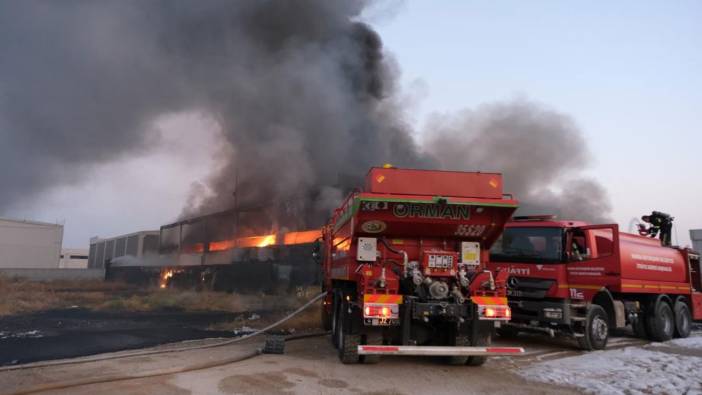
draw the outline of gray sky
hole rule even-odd
[[[572,117],[582,130],[594,160],[587,173],[601,182],[609,190],[615,220],[626,230],[631,219],[654,209],[674,214],[680,244],[688,243],[688,228],[702,227],[702,213],[695,205],[702,200],[702,180],[697,171],[702,138],[698,117],[702,108],[702,24],[702,2],[593,2],[577,6],[564,2],[444,2],[407,1],[396,8],[397,2],[388,2],[367,12],[366,18],[380,34],[387,50],[394,55],[402,72],[402,89],[418,131],[431,113],[452,112],[493,102],[524,97]],[[173,221],[180,212],[194,182],[205,179],[214,164],[212,157],[217,151],[216,124],[195,113],[165,115],[154,124],[166,144],[155,151],[86,170],[78,183],[55,190],[34,201],[24,201],[10,216],[52,221],[65,221],[65,247],[87,247],[89,236],[108,236],[151,228]],[[203,130],[203,135],[193,138],[192,129]]]

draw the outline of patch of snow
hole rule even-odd
[[[247,319],[251,321],[260,319],[261,318],[260,315],[256,314],[257,313],[252,313],[250,317]]]
[[[45,336],[38,330],[30,330],[32,331],[20,332],[15,333],[11,332],[0,331],[0,340],[4,339],[19,338],[39,338]]]
[[[239,335],[244,335],[252,333],[256,331],[256,329],[246,326],[244,326],[241,328],[233,330],[234,335],[241,336]]]
[[[681,347],[697,349],[702,349],[702,336],[693,336],[695,337],[690,337],[682,339],[677,339],[664,343],[660,343],[664,345],[670,344]]]
[[[702,365],[702,358],[672,354],[636,347],[629,347],[622,349],[592,352],[578,356],[537,363],[517,371],[519,375],[529,380],[575,387],[587,393],[602,394],[624,394],[628,395],[649,394],[702,394],[702,380],[696,373]],[[700,344],[701,340],[691,341],[698,338],[689,338],[691,344]]]

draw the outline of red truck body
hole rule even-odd
[[[500,235],[504,225],[517,207],[517,201],[502,196],[502,178],[500,174],[417,170],[391,168],[372,168],[367,175],[364,191],[352,193],[335,213],[323,232],[323,244],[320,252],[327,298],[324,303],[323,320],[333,333],[332,338],[343,363],[370,362],[385,354],[446,355],[452,363],[478,365],[488,355],[520,353],[521,348],[490,348],[490,335],[496,322],[509,320],[510,313],[506,299],[506,272],[492,273],[486,270],[490,246]]]
[[[584,349],[598,349],[605,347],[608,330],[632,325],[638,335],[660,341],[666,340],[674,336],[688,336],[690,328],[690,320],[702,320],[702,289],[699,254],[689,249],[665,246],[658,239],[620,232],[617,224],[591,225],[581,221],[556,220],[543,217],[527,217],[507,224],[505,232],[493,248],[489,267],[493,270],[506,270],[510,273],[508,293],[514,321],[499,330],[502,334],[510,336],[521,330],[538,330],[554,335],[558,333],[575,336]]]

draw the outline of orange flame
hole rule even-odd
[[[295,232],[287,232],[280,241],[275,233],[266,235],[255,236],[209,242],[209,252],[225,251],[235,248],[267,247],[273,245],[279,244],[290,245],[311,243],[321,237],[321,229]],[[186,252],[204,252],[204,246],[200,243],[194,245],[182,248]]]
[[[162,289],[166,288],[168,284],[170,278],[172,278],[174,274],[174,270],[172,269],[163,269],[161,272],[159,282],[159,287]]]

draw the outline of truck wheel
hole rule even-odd
[[[605,348],[608,340],[609,332],[608,318],[605,311],[601,306],[592,304],[588,308],[585,324],[584,336],[578,338],[579,346],[583,349],[588,351],[597,350],[601,350]]]
[[[471,342],[471,346],[480,347],[485,347],[490,346],[491,342],[491,331],[484,331],[478,333],[476,338]],[[466,365],[471,366],[482,366],[487,360],[487,356],[469,356]]]
[[[446,358],[446,363],[450,365],[466,365],[470,357],[468,356],[450,356]],[[453,339],[450,343],[451,346],[455,346],[459,347],[470,346],[470,341],[468,337],[465,336],[455,335]]]
[[[691,323],[692,319],[689,308],[685,302],[681,301],[677,301],[674,306],[675,326],[675,337],[686,338],[690,335],[691,329]]]
[[[360,343],[360,335],[352,334],[349,333],[349,322],[350,318],[348,312],[348,304],[344,301],[339,304],[338,321],[338,327],[337,331],[338,335],[338,353],[340,361],[345,364],[355,364],[359,362],[358,347]]]
[[[649,335],[651,340],[661,342],[671,340],[673,336],[675,327],[674,315],[669,305],[664,300],[659,300],[655,303],[655,307],[652,309],[651,314],[647,314],[646,322]]]
[[[369,345],[382,345],[383,341],[382,334],[368,334],[365,339],[364,344]],[[380,355],[363,355],[359,357],[359,358],[362,363],[367,364],[376,364],[380,362]]]

